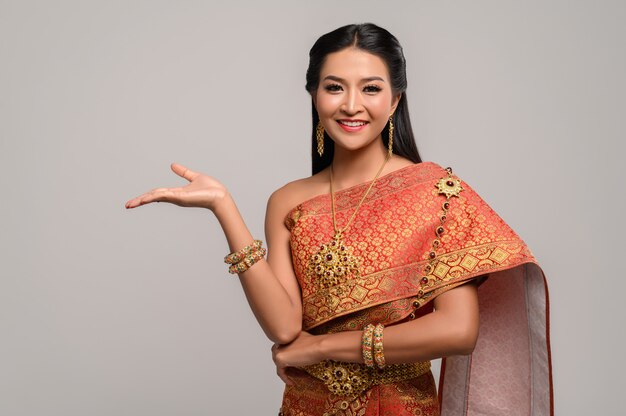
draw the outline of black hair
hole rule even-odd
[[[315,43],[309,53],[309,65],[306,76],[306,90],[313,96],[318,88],[320,79],[320,72],[327,55],[349,47],[355,47],[380,57],[385,63],[388,69],[394,96],[401,94],[401,98],[393,115],[394,133],[393,152],[416,163],[421,163],[412,129],[410,120],[406,95],[407,82],[406,75],[406,63],[401,46],[396,38],[388,31],[372,23],[346,25],[321,36]],[[334,152],[334,143],[324,131],[324,151],[321,158],[317,152],[316,135],[316,128],[319,121],[319,117],[312,99],[312,173],[315,174],[331,164]],[[382,130],[382,139],[388,147],[388,125]]]

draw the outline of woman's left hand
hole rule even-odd
[[[277,375],[287,384],[293,384],[286,371],[287,367],[300,367],[318,363],[324,359],[321,352],[319,343],[321,336],[312,335],[305,331],[301,331],[297,338],[289,344],[281,345],[275,343],[272,347],[272,356],[277,368]]]

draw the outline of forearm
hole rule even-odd
[[[462,323],[455,323],[451,317],[435,311],[413,321],[385,327],[383,341],[385,360],[387,364],[393,364],[424,361],[447,356],[471,354],[477,336]],[[361,344],[362,331],[347,331],[340,333],[321,335],[319,340],[322,359],[363,363]]]
[[[257,320],[270,340],[281,344],[289,342],[297,336],[301,329],[301,311],[298,305],[294,305],[285,289],[275,275],[266,260],[261,260],[245,271],[238,275],[248,302]],[[226,195],[214,211],[217,218],[223,230],[231,252],[236,251],[252,243],[254,239],[247,227],[234,201],[230,195]]]

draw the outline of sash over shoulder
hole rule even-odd
[[[548,292],[545,276],[525,243],[468,184],[432,161],[405,167],[378,178],[344,236],[346,243],[362,261],[360,276],[347,275],[331,287],[321,285],[310,271],[311,257],[323,243],[331,239],[333,231],[329,194],[320,195],[299,204],[287,214],[285,224],[291,232],[290,244],[295,273],[301,288],[303,308],[303,329],[310,330],[337,318],[379,305],[401,301],[408,306],[397,320],[413,315],[439,295],[473,279],[479,279],[480,335],[473,355],[443,358],[439,392],[442,415],[471,415],[494,414],[521,415],[553,415],[552,382],[549,337]],[[370,183],[363,183],[335,193],[337,227],[343,227]],[[452,194],[441,191],[446,182]]]

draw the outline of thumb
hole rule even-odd
[[[189,181],[191,181],[199,174],[195,172],[180,164],[176,163],[172,163],[170,167],[173,172],[180,176]]]

